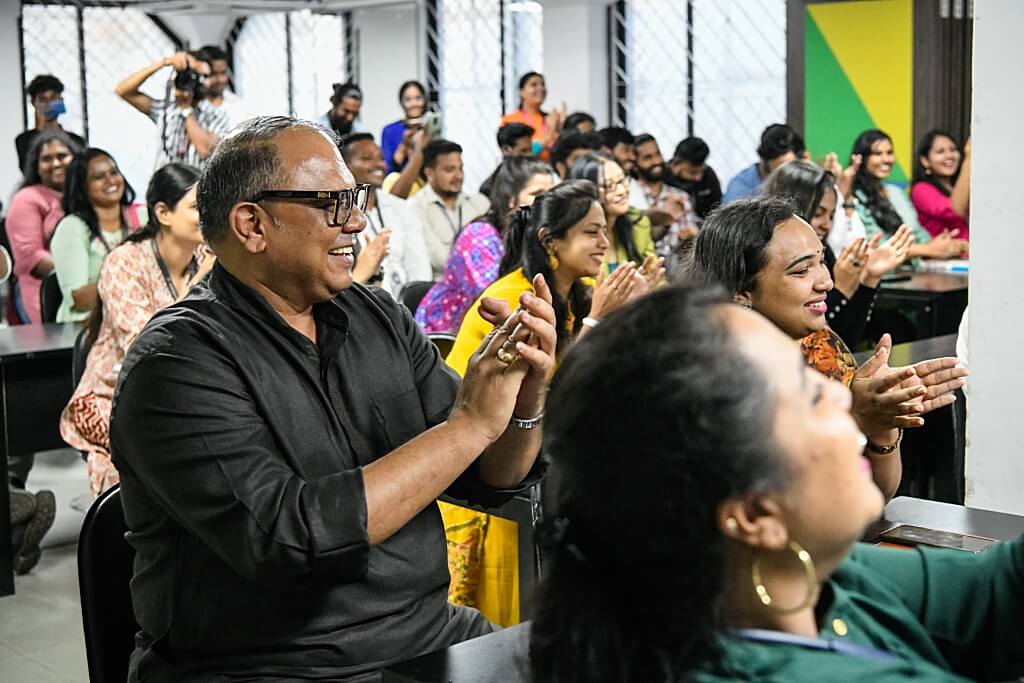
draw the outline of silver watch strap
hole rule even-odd
[[[523,419],[519,418],[514,415],[511,417],[511,425],[518,429],[529,430],[536,428],[540,424],[545,414],[542,412],[535,417],[528,419]]]

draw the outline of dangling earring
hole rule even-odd
[[[764,606],[779,614],[789,614],[803,609],[812,605],[816,599],[818,590],[816,571],[813,560],[808,552],[796,542],[792,540],[787,547],[795,554],[802,564],[807,582],[807,592],[803,601],[795,607],[783,608],[775,604],[761,578],[760,569],[760,552],[755,558],[752,564],[752,579],[755,591]]]
[[[557,270],[559,266],[559,260],[554,250],[552,249],[548,251],[549,257],[549,261],[550,267],[553,272]]]
[[[928,175],[932,175],[932,169],[930,168],[926,168],[925,170],[925,174]]]

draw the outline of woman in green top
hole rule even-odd
[[[845,387],[808,367],[793,341],[757,313],[731,303],[714,289],[665,288],[616,312],[568,351],[556,374],[546,406],[544,449],[551,461],[543,530],[545,575],[531,632],[532,679],[538,683],[712,681],[943,681],[1015,679],[1024,672],[1021,638],[1024,621],[1024,540],[996,545],[978,556],[959,551],[885,549],[856,542],[883,510],[883,498],[862,455],[865,439],[850,415],[850,393]]]
[[[857,168],[853,183],[858,213],[865,227],[866,235],[869,240],[880,232],[891,237],[901,225],[905,224],[912,230],[915,240],[908,253],[911,258],[925,258],[946,259],[959,257],[967,251],[968,241],[957,238],[957,231],[945,230],[934,238],[920,225],[916,210],[905,191],[897,185],[885,182],[891,172],[895,160],[892,142],[888,134],[876,129],[862,132],[855,141],[851,155],[851,165]]]
[[[122,175],[114,159],[109,153],[97,148],[88,148],[71,163],[67,171],[62,203],[65,215],[56,227],[50,246],[63,299],[56,318],[58,323],[85,320],[95,305],[100,268],[105,257],[133,229],[146,222],[144,209],[133,207],[135,192]]]
[[[651,224],[649,218],[629,206],[629,181],[619,164],[614,159],[597,153],[589,152],[580,156],[574,163],[569,174],[569,179],[590,180],[598,189],[606,217],[607,230],[611,239],[611,246],[606,255],[602,270],[606,275],[612,272],[620,265],[630,262],[639,267],[642,263],[649,271],[656,259],[655,246],[651,233]]]

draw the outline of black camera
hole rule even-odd
[[[207,95],[203,85],[203,77],[194,70],[189,68],[174,74],[174,87],[183,92],[190,92],[193,97],[193,102],[197,102]],[[204,63],[207,63],[202,51],[198,52],[189,52],[189,56]]]
[[[201,87],[201,81],[200,77],[196,72],[189,68],[182,71],[177,72],[174,79],[174,87],[179,90],[196,93]]]

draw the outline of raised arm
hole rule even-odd
[[[421,129],[411,136],[412,149],[407,163],[400,173],[399,177],[389,191],[393,195],[405,199],[409,197],[413,186],[419,178],[423,163],[423,151],[426,144],[429,140],[425,130]]]
[[[971,168],[971,141],[969,138],[964,146],[963,155],[963,159],[959,173],[958,179],[954,185],[950,198],[951,209],[963,218],[969,217],[970,188]]]
[[[145,81],[162,68],[169,66],[180,66],[183,70],[186,65],[179,56],[185,53],[177,53],[171,57],[166,57],[135,72],[125,78],[118,83],[115,89],[116,94],[140,112],[147,115],[151,114],[153,99],[139,90]]]

